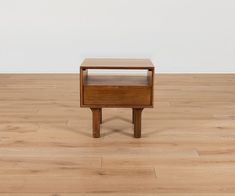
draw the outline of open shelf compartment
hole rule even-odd
[[[95,72],[93,69],[91,73],[90,73],[89,69],[85,69],[87,70],[83,70],[84,81],[84,85],[87,86],[151,86],[151,77],[148,76],[148,72],[149,71],[145,70],[140,73],[136,72],[133,73],[129,72],[129,73],[125,70],[123,73],[119,71],[115,75],[115,72],[108,73],[105,69],[103,73],[101,72]]]

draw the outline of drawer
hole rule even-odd
[[[87,106],[91,106],[116,107],[127,107],[136,106],[136,107],[140,106],[151,107],[152,105],[152,97],[151,90],[152,90],[150,86],[139,86],[137,87],[133,86],[84,86],[83,100],[83,104]]]

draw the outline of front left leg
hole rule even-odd
[[[93,123],[92,121],[93,127],[93,137],[95,138],[99,138],[100,136],[100,129],[101,113],[101,109],[99,108],[91,108],[92,112],[92,119]]]

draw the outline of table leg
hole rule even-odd
[[[134,124],[135,119],[135,115],[134,108],[132,110],[132,123]]]
[[[100,129],[101,113],[101,109],[99,108],[91,108],[92,112],[92,115],[93,119],[92,117],[93,125],[93,137],[95,138],[99,138],[100,136]]]
[[[100,124],[102,124],[102,108],[100,108]]]
[[[134,137],[137,138],[141,138],[141,119],[143,108],[135,108],[133,109],[134,117]]]

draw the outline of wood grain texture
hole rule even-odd
[[[153,108],[153,96],[155,69],[150,59],[85,59],[80,68],[80,107],[101,108],[117,108],[115,107],[122,108]],[[131,71],[140,70],[146,70],[146,75],[137,76],[122,74],[118,75],[95,75],[89,74],[89,70],[92,69],[102,70],[105,69],[117,69],[115,70],[123,69],[130,69]]]
[[[152,63],[149,59],[101,59],[103,58],[90,59],[88,58],[83,61],[81,65],[82,68],[97,69],[97,68],[102,69],[108,69],[106,68],[113,69],[147,69],[145,68],[152,70],[154,69],[154,65]]]
[[[155,79],[155,90],[154,109],[145,109],[143,113],[142,130],[142,138],[137,140],[133,138],[132,110],[128,109],[103,109],[103,120],[101,136],[99,140],[91,138],[90,130],[92,129],[90,109],[80,109],[79,86],[79,79],[78,74],[30,74],[26,75],[2,74],[0,80],[0,196],[119,196],[215,196],[235,196],[235,75],[158,75]]]
[[[142,122],[141,117],[142,119],[142,114],[143,108],[139,108],[137,109],[133,109],[134,111],[134,137],[137,138],[141,138],[141,130]]]
[[[100,108],[91,108],[92,112],[92,116],[93,132],[93,137],[95,138],[99,138],[100,136],[100,125],[102,117],[101,111],[103,110]]]
[[[120,87],[122,88],[116,87],[102,86],[98,87],[92,86],[85,86],[84,89],[84,105],[94,107],[92,106],[99,107],[125,107],[129,108],[136,107],[152,107],[151,98],[151,93],[152,95],[151,88],[149,87],[136,87],[134,86],[130,88],[131,87]]]
[[[135,116],[134,125],[134,138],[141,138],[141,113],[144,108],[153,108],[153,95],[155,70],[153,65],[150,60],[144,59],[85,59],[80,68],[80,107],[88,107],[92,109],[93,115],[93,138],[100,138],[100,123],[102,120],[102,115],[100,111],[104,108],[130,108],[134,109]],[[117,76],[115,75],[92,75],[88,74],[90,69],[97,69],[103,70],[104,67],[118,70],[123,68],[128,69],[145,69],[147,75],[137,76],[122,74]]]

